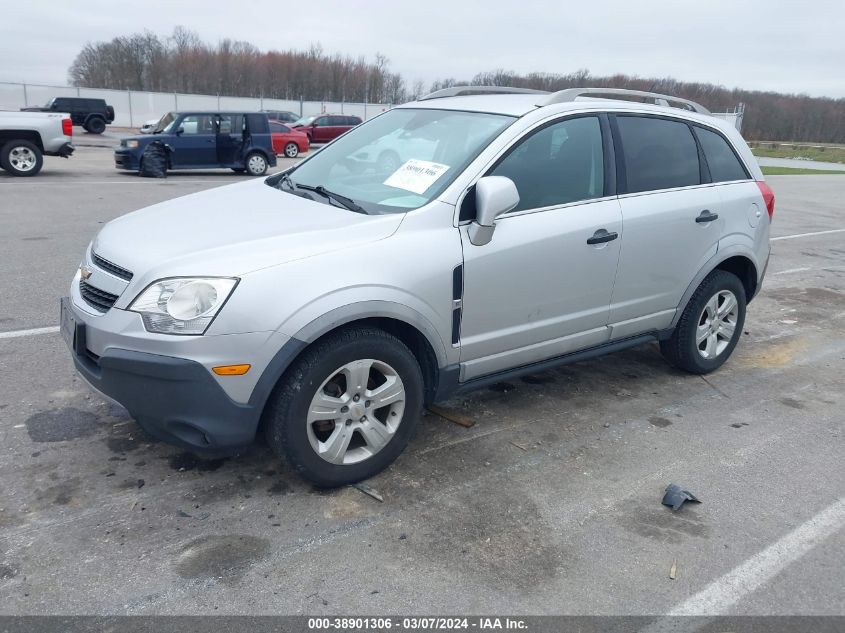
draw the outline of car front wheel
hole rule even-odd
[[[670,338],[660,343],[661,352],[668,362],[679,368],[695,374],[709,373],[720,367],[732,353],[741,335],[746,312],[746,296],[744,286],[736,275],[722,270],[714,270],[703,280],[690,299]]]
[[[266,173],[268,166],[266,158],[261,154],[257,152],[253,152],[246,157],[245,166],[248,174],[254,176],[260,176]]]
[[[413,354],[400,340],[381,330],[370,328],[342,330],[305,351],[285,375],[273,394],[266,427],[268,442],[278,454],[284,455],[297,472],[320,487],[333,487],[351,483],[373,476],[391,464],[404,449],[414,434],[422,407],[423,383],[420,368]]]
[[[290,158],[294,158],[299,154],[299,149],[296,143],[290,142],[285,146],[284,153],[286,157]]]

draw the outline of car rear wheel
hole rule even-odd
[[[260,176],[266,173],[268,166],[266,158],[260,152],[252,152],[246,157],[245,164],[246,171],[249,175],[256,176]]]
[[[299,154],[299,149],[296,143],[291,142],[285,145],[284,152],[285,156],[289,158],[294,158]]]
[[[41,169],[43,165],[43,156],[38,147],[29,141],[21,140],[14,140],[5,144],[0,151],[0,166],[9,173],[15,176],[24,177],[28,177],[35,176]]]
[[[709,373],[720,367],[731,355],[741,335],[746,311],[746,298],[744,286],[736,275],[722,270],[715,270],[704,279],[690,299],[671,337],[660,343],[661,352],[668,362],[681,369],[696,374]]]
[[[96,134],[101,134],[105,131],[106,127],[106,122],[101,118],[97,117],[93,117],[86,122],[85,128],[89,133]]]
[[[285,456],[297,472],[319,486],[332,487],[352,483],[373,476],[391,464],[404,449],[414,434],[422,407],[423,383],[419,365],[410,350],[394,336],[375,328],[357,328],[342,331],[330,336],[305,351],[285,375],[272,396],[266,430],[269,444],[279,454]]]

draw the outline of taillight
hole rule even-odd
[[[72,136],[72,123],[71,119],[67,118],[62,120],[62,129],[63,135],[68,136]]]
[[[762,196],[771,222],[771,220],[774,212],[775,198],[773,191],[764,181],[756,181]]]

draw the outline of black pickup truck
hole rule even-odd
[[[101,134],[106,130],[106,124],[113,123],[115,116],[114,108],[106,104],[105,99],[70,97],[55,97],[42,107],[32,107],[22,108],[21,111],[38,112],[52,112],[69,113],[72,121],[73,125],[81,126],[90,133]]]

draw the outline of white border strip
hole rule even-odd
[[[49,326],[51,327],[46,327],[31,329],[12,331],[4,332],[0,332],[0,339],[6,339],[36,335],[58,333],[60,328],[57,326]]]
[[[836,233],[845,232],[845,229],[832,229],[834,230],[829,230],[797,234],[770,238],[770,241],[775,241],[793,239],[812,236],[832,234]]]

